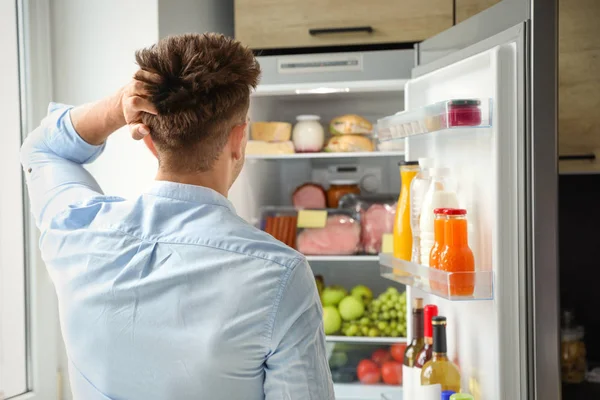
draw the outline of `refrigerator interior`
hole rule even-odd
[[[321,156],[317,154],[303,158],[291,158],[248,157],[240,176],[232,188],[229,196],[239,215],[252,224],[258,225],[262,206],[291,206],[292,194],[295,188],[306,182],[316,182],[327,188],[331,179],[353,179],[361,182],[363,192],[392,194],[397,197],[400,189],[400,179],[398,163],[404,159],[403,153],[386,154],[374,152],[367,156],[362,154],[358,157],[350,153],[337,158],[325,153]],[[362,88],[360,92],[312,93],[308,90],[299,94],[292,92],[281,94],[256,94],[251,98],[250,121],[281,121],[295,123],[297,114],[315,114],[320,116],[327,135],[329,121],[338,115],[359,114],[375,124],[378,119],[402,110],[404,106],[403,90],[368,89],[368,82],[361,82]],[[333,364],[342,352],[349,365],[356,365],[361,359],[368,358],[377,348],[388,348],[395,340],[391,338],[372,338],[337,336],[328,336],[327,348],[332,368],[337,399],[380,400],[384,395],[391,399],[401,399],[401,388],[382,384],[374,385],[361,385],[356,379],[354,367],[350,367],[350,376],[354,375],[354,382],[345,383],[345,368],[335,369]],[[380,277],[377,256],[358,256],[344,257],[308,257],[314,273],[323,277],[326,285],[341,285],[348,289],[360,284],[368,286],[376,296],[390,287],[396,287],[401,293],[405,290],[404,286]],[[399,338],[397,342],[403,342],[405,338]]]
[[[476,399],[498,400],[508,398],[515,388],[503,388],[500,382],[506,382],[506,374],[514,374],[518,367],[519,352],[514,344],[512,350],[505,343],[518,343],[518,315],[514,298],[518,297],[517,266],[515,243],[517,214],[516,207],[517,173],[514,166],[516,157],[517,77],[516,70],[517,46],[515,42],[500,45],[412,80],[406,86],[406,106],[409,111],[440,101],[452,99],[491,99],[492,126],[488,128],[458,128],[408,137],[406,144],[406,160],[416,160],[420,157],[433,157],[437,166],[449,167],[456,182],[460,206],[468,210],[469,244],[474,253],[476,271],[493,270],[493,300],[449,301],[412,288],[408,289],[409,299],[422,296],[426,302],[438,305],[440,314],[448,318],[447,334],[449,357],[460,367],[463,389],[473,394]]]

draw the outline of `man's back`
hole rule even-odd
[[[174,399],[225,398],[263,399],[263,383],[268,393],[270,379],[283,380],[285,385],[300,388],[289,392],[298,393],[315,384],[315,380],[298,381],[298,377],[326,373],[327,365],[297,376],[264,376],[265,361],[270,364],[298,362],[297,358],[275,352],[282,340],[293,341],[302,338],[293,331],[307,328],[321,317],[313,278],[303,257],[262,232],[248,225],[235,215],[228,201],[210,189],[167,182],[156,182],[152,188],[134,202],[103,196],[94,198],[72,207],[54,220],[52,228],[44,233],[40,244],[59,296],[61,321],[71,365],[70,369],[73,391],[80,399]],[[324,354],[308,353],[302,356],[324,360]],[[293,350],[323,347],[308,343]],[[271,393],[271,398],[283,398],[284,393]],[[303,367],[314,368],[313,361]],[[281,382],[274,382],[273,387],[280,387]],[[319,327],[309,327],[316,333]]]

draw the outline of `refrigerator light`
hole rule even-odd
[[[321,88],[307,89],[296,89],[295,92],[297,94],[320,94],[341,93],[350,92],[350,88],[339,88],[323,87],[319,87]]]

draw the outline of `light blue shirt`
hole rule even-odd
[[[74,400],[122,400],[305,399],[322,400],[335,398],[326,357],[321,307],[311,269],[303,256],[242,220],[227,199],[211,189],[169,182],[157,182],[145,193],[133,200],[104,195],[95,180],[82,165],[91,162],[102,153],[103,147],[87,144],[74,130],[67,105],[51,104],[48,115],[39,127],[29,135],[22,148],[22,161],[27,179],[32,212],[41,231],[40,248],[58,295],[60,318],[70,364],[69,371]]]

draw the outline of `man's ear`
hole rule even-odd
[[[144,136],[143,140],[146,145],[153,155],[158,159],[158,155],[156,149],[152,140],[151,135],[147,134],[149,135]]]
[[[233,127],[230,133],[230,148],[232,153],[232,157],[236,160],[240,160],[244,154],[244,147],[246,144],[246,137],[247,133],[246,131],[247,123],[242,125],[237,125]]]

